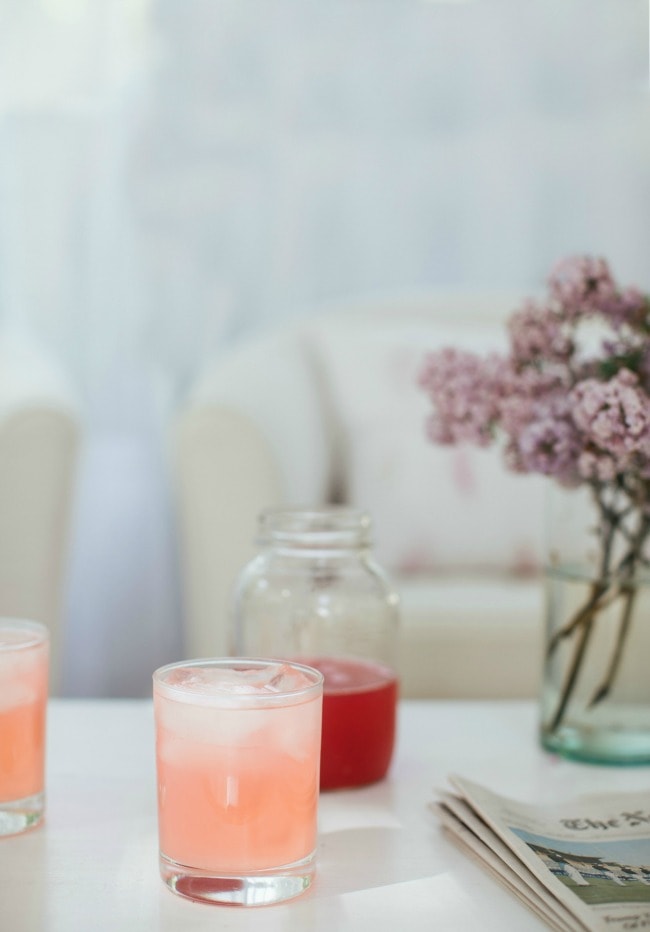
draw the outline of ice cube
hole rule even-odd
[[[288,693],[300,691],[309,688],[314,682],[305,671],[289,664],[284,664],[274,670],[273,675],[268,678],[264,687],[268,691],[278,693]]]
[[[0,711],[5,711],[10,708],[35,701],[45,693],[47,671],[43,658],[33,651],[24,651],[8,652],[4,655],[0,650]]]
[[[187,701],[194,702],[196,696],[219,697],[254,695],[280,694],[300,691],[310,686],[312,682],[306,673],[287,664],[278,665],[272,664],[263,667],[255,666],[222,667],[214,666],[192,666],[175,668],[166,675],[163,682],[165,686],[188,693]]]
[[[160,724],[165,731],[187,741],[224,746],[245,744],[250,742],[279,743],[269,732],[276,721],[283,729],[287,712],[278,708],[275,699],[287,692],[301,691],[313,683],[307,674],[288,665],[273,664],[268,666],[243,666],[236,668],[201,666],[178,667],[168,672],[164,678],[162,688],[157,690],[156,713]]]

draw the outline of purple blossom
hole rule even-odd
[[[603,258],[577,257],[561,261],[549,276],[547,301],[528,301],[509,319],[510,356],[482,356],[455,349],[443,349],[428,355],[419,383],[428,394],[433,408],[428,424],[429,438],[436,443],[452,444],[466,442],[483,446],[502,440],[506,466],[519,472],[538,472],[566,485],[615,483],[643,509],[650,500],[650,300],[638,288],[619,288]],[[584,357],[583,322],[596,316],[605,330],[597,356]]]
[[[619,288],[613,278],[608,265],[604,259],[585,256],[565,258],[555,266],[548,279],[549,293],[552,304],[567,322],[575,322],[586,317],[601,315],[615,330],[627,326],[640,326],[647,322],[649,310],[648,297],[635,287]]]
[[[606,383],[592,378],[578,383],[571,392],[570,399],[573,404],[572,415],[574,423],[582,433],[586,443],[598,450],[609,453],[614,459],[618,459],[624,469],[625,458],[634,452],[650,452],[650,398],[640,389],[638,377],[627,369],[622,369]]]
[[[514,313],[511,317],[508,325],[513,359],[517,364],[524,365],[541,361],[567,362],[574,353],[574,343],[570,329],[558,314],[548,307],[541,306],[529,300],[521,310]]]
[[[594,480],[598,482],[613,482],[616,478],[620,468],[620,461],[609,453],[604,451],[589,450],[585,450],[580,453],[577,466],[579,475],[586,480]]]
[[[429,438],[434,442],[444,444],[467,442],[486,447],[492,440],[493,425],[498,420],[499,372],[505,362],[498,356],[489,356],[484,359],[472,353],[453,349],[443,349],[428,356],[418,383],[427,391],[434,405],[434,414],[429,418],[428,427]]]
[[[517,439],[518,453],[523,472],[536,472],[556,478],[564,484],[574,483],[577,473],[577,461],[581,450],[579,436],[569,418],[559,418],[549,411],[548,416],[539,418],[523,429]]]
[[[647,323],[650,310],[648,299],[637,287],[630,287],[620,292],[617,300],[612,303],[609,313],[613,326],[620,327],[626,324],[632,326],[642,326]]]
[[[566,258],[557,263],[548,278],[549,296],[567,321],[571,321],[598,313],[609,315],[612,307],[618,300],[618,292],[607,263],[604,259],[584,256]]]
[[[518,371],[505,366],[501,374],[502,381],[499,404],[500,427],[508,434],[513,436],[540,417],[545,417],[552,405],[557,416],[563,416],[561,408],[567,404],[567,386],[562,372],[552,367],[548,370],[527,368]]]

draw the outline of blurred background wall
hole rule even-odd
[[[84,439],[77,483],[67,589],[64,691],[74,695],[147,695],[153,667],[180,654],[182,608],[170,486],[169,428],[193,378],[214,353],[235,338],[353,297],[434,289],[537,291],[552,262],[566,253],[593,252],[607,256],[620,279],[650,288],[650,108],[647,0],[151,0],[0,0],[0,328],[38,344],[61,360],[77,386],[83,409]]]

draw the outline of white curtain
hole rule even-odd
[[[606,254],[620,278],[650,288],[650,107],[646,0],[353,0],[0,0],[0,323],[26,333],[62,358],[75,379],[84,402],[85,439],[74,520],[67,612],[66,691],[74,695],[147,694],[153,667],[182,653],[182,590],[175,545],[169,430],[188,384],[215,351],[234,337],[355,295],[435,288],[536,289],[552,262],[569,252]]]

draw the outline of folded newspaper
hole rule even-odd
[[[551,806],[533,806],[499,796],[471,781],[455,776],[449,779],[456,792],[440,792],[432,808],[440,819],[444,832],[466,853],[481,863],[495,879],[517,896],[551,928],[564,932],[610,930],[650,930],[650,793],[614,794],[581,797]]]

